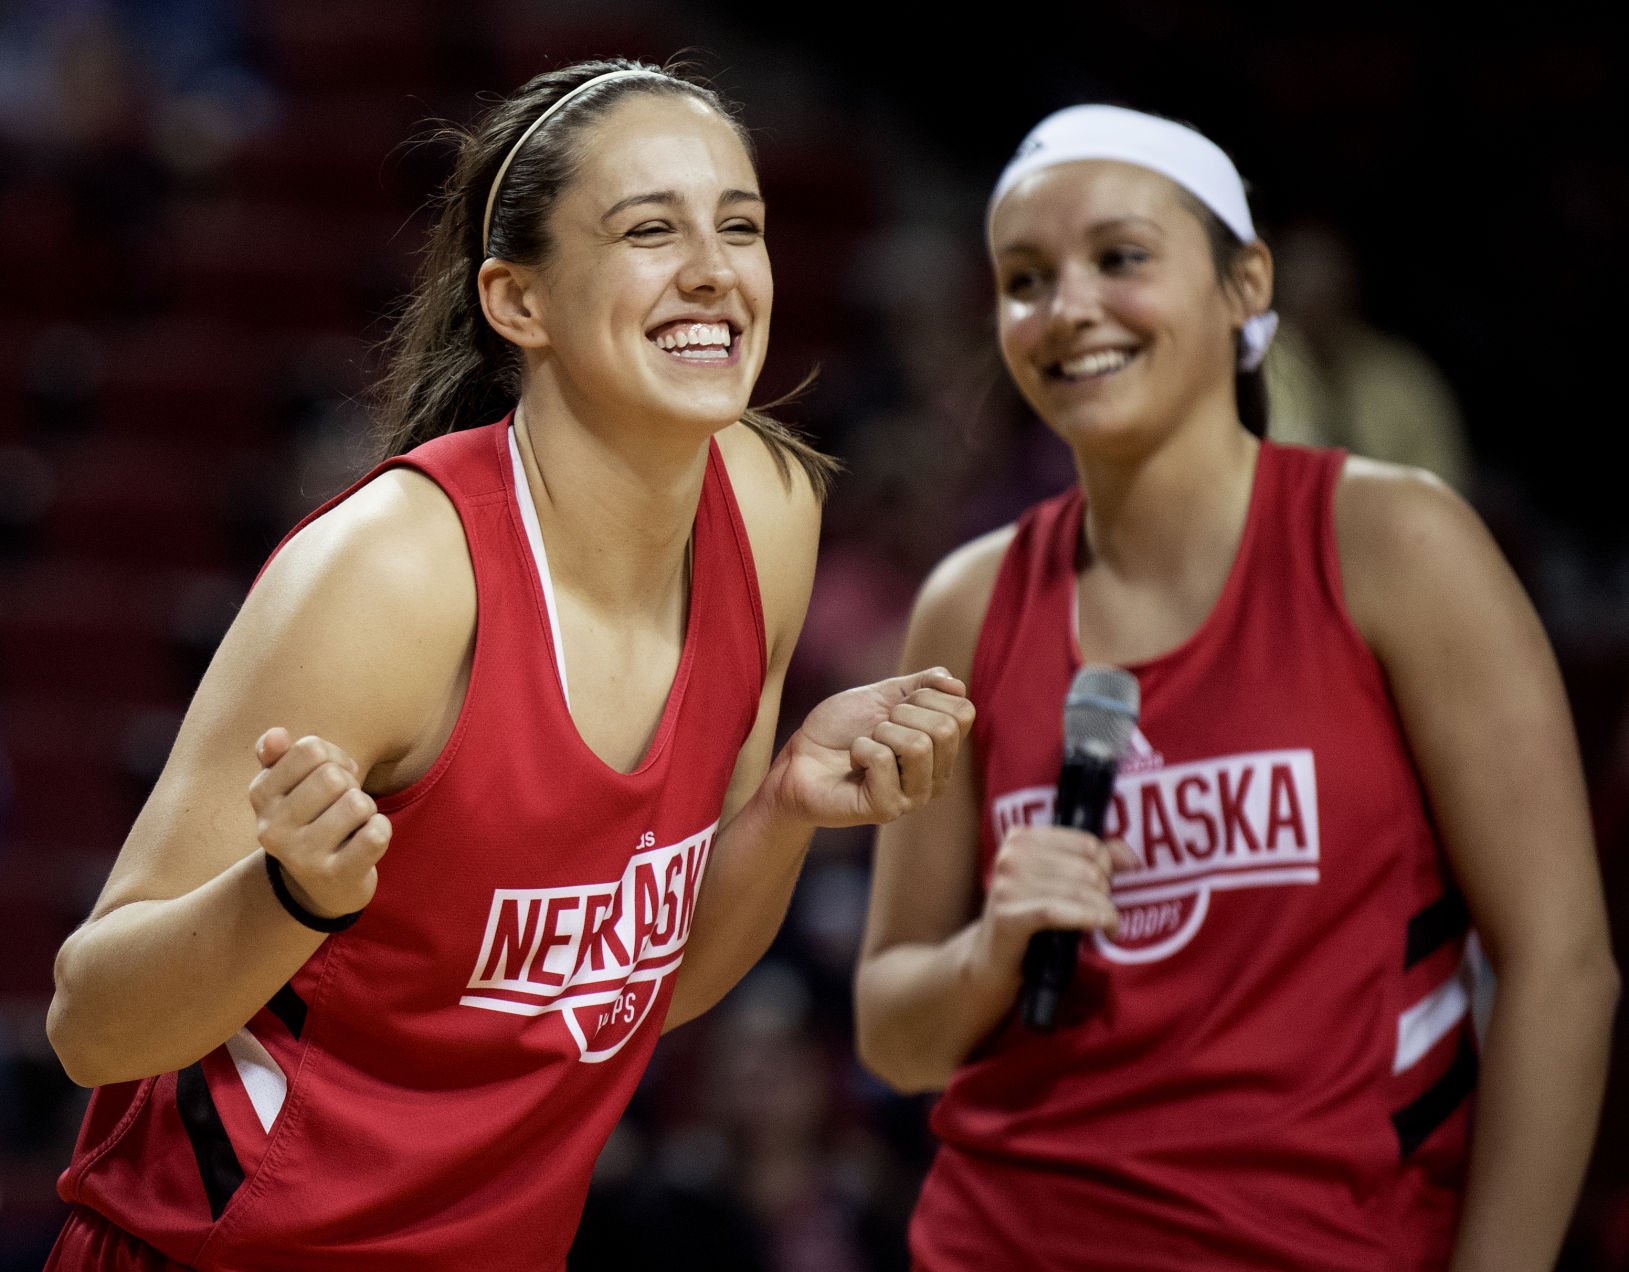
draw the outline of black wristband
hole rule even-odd
[[[301,905],[288,889],[280,862],[269,853],[264,853],[266,871],[278,901],[289,915],[308,929],[330,934],[343,931],[353,925],[361,916],[362,910],[331,918],[316,915]]]

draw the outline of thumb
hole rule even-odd
[[[957,696],[965,697],[967,692],[965,684],[941,665],[916,672],[899,676],[886,683],[895,688],[903,700],[921,688],[930,688]]]
[[[292,745],[292,739],[287,729],[280,727],[272,727],[263,733],[257,740],[255,746],[256,755],[263,768],[271,768],[285,755]]]

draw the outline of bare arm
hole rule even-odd
[[[439,490],[417,474],[391,472],[302,532],[273,561],[251,593],[200,684],[163,772],[131,830],[89,919],[67,939],[57,957],[48,1033],[70,1077],[86,1086],[135,1079],[190,1064],[232,1036],[289,978],[325,939],[283,911],[266,877],[265,852],[280,857],[291,892],[313,913],[331,916],[363,908],[371,898],[390,829],[369,794],[406,784],[455,711],[474,613],[473,583],[456,515]]]
[[[965,746],[941,798],[926,808],[879,829],[867,929],[856,979],[857,1047],[869,1069],[901,1091],[941,1090],[977,1044],[1008,1014],[1019,992],[1023,953],[1032,933],[1046,928],[1114,930],[1118,918],[1108,894],[1113,871],[1133,863],[1123,844],[1106,844],[1080,832],[1056,827],[1028,827],[1012,832],[998,850],[987,894],[981,900],[978,873],[979,816],[973,747]],[[1008,533],[998,532],[951,555],[926,582],[912,616],[904,653],[905,665],[937,663],[966,678]]]
[[[1439,482],[1400,469],[1350,460],[1336,503],[1340,552],[1350,610],[1384,668],[1450,860],[1498,979],[1483,1055],[1470,1173],[1455,1260],[1455,1271],[1552,1268],[1574,1206],[1595,1133],[1605,1079],[1612,1014],[1618,988],[1574,730],[1554,658],[1531,604],[1474,513]]]
[[[787,490],[762,442],[739,426],[720,438],[753,548],[765,615],[769,665],[754,728],[737,762],[700,893],[695,918],[664,1028],[672,1028],[708,1010],[758,961],[780,928],[815,828],[887,820],[928,802],[942,786],[972,717],[962,684],[945,675],[920,673],[846,691],[817,706],[771,762],[785,675],[805,614],[812,585],[819,526],[819,505],[800,471]]]

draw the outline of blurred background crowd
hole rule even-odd
[[[1481,510],[1538,605],[1561,661],[1579,727],[1621,962],[1629,963],[1629,533],[1615,462],[1629,180],[1622,142],[1629,57],[1601,8],[1482,6],[1468,28],[1400,4],[1212,5],[1193,0],[1123,0],[984,15],[978,28],[915,16],[875,27],[850,11],[809,7],[773,20],[747,3],[514,0],[0,0],[0,946],[0,1272],[38,1268],[62,1215],[53,1190],[84,1106],[43,1039],[52,953],[89,906],[166,753],[193,686],[264,556],[297,518],[361,470],[375,348],[410,277],[447,152],[408,140],[561,62],[609,53],[663,61],[683,52],[740,103],[758,142],[778,293],[764,401],[821,368],[813,388],[779,412],[847,463],[828,510],[816,591],[784,706],[789,724],[828,692],[891,673],[914,587],[942,553],[1072,479],[1067,456],[1008,389],[995,350],[980,227],[989,185],[1030,123],[1069,101],[1111,99],[1193,121],[1237,157],[1278,260],[1283,333],[1270,361],[1274,436],[1332,443],[1433,468]],[[714,1012],[668,1037],[602,1160],[572,1264],[576,1272],[644,1265],[840,1272],[904,1269],[903,1225],[930,1151],[925,1100],[896,1098],[855,1064],[849,986],[868,891],[869,834],[820,836],[772,955]],[[1629,1050],[1620,1047],[1596,1154],[1563,1267],[1629,1269]]]

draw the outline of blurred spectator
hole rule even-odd
[[[1273,238],[1276,261],[1275,305],[1283,321],[1267,362],[1272,434],[1278,440],[1345,447],[1359,455],[1426,468],[1464,494],[1474,476],[1457,400],[1445,377],[1421,350],[1398,336],[1378,329],[1363,315],[1357,261],[1349,243],[1333,224],[1310,218],[1293,224]]]
[[[0,137],[28,149],[92,151],[114,146],[133,154],[148,153],[179,173],[202,173],[225,161],[240,143],[269,123],[276,103],[269,86],[254,68],[240,4],[230,0],[25,0],[0,13]]]
[[[794,680],[814,679],[806,697],[895,673],[911,604],[931,565],[956,544],[1008,521],[1031,502],[1071,481],[1069,454],[1009,388],[990,338],[992,300],[977,242],[926,219],[898,222],[866,238],[857,249],[845,289],[856,337],[836,413],[842,430],[827,429],[849,467],[833,490],[811,606],[794,663]]]

